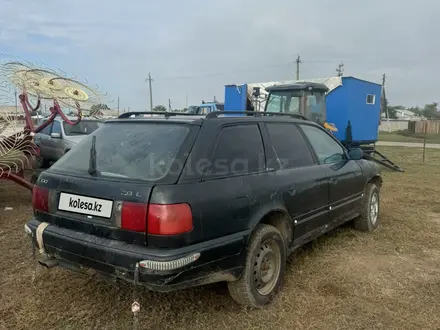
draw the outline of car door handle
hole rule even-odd
[[[291,186],[288,191],[291,196],[295,195],[296,193],[296,186]]]
[[[329,179],[329,183],[333,184],[337,184],[338,183],[338,179],[334,177],[333,177]]]

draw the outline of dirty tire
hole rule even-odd
[[[240,278],[233,282],[228,282],[228,288],[231,296],[239,304],[252,307],[262,307],[271,302],[282,286],[286,261],[286,248],[284,239],[282,235],[275,227],[264,224],[260,224],[253,233],[249,241],[244,269]],[[262,277],[271,279],[267,285],[262,285],[264,281]],[[267,273],[263,271],[256,271],[263,269],[267,270]],[[275,265],[272,269],[270,265]]]
[[[49,167],[49,161],[40,156],[37,156],[36,159],[36,168],[38,169],[45,168]]]
[[[380,190],[378,186],[372,183],[367,184],[361,206],[361,215],[354,220],[354,225],[355,229],[362,231],[372,231],[378,226],[379,222],[380,198]],[[373,207],[376,209],[376,215],[374,215]],[[377,208],[373,206],[377,201]]]

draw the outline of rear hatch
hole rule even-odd
[[[172,184],[177,181],[198,130],[198,125],[170,121],[158,122],[132,120],[124,121],[107,122],[101,128],[85,138],[51,167],[41,174],[33,193],[33,201],[36,218],[66,228],[98,236],[142,245],[146,244],[148,202],[153,187],[158,184]]]

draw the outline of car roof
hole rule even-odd
[[[106,120],[107,123],[122,122],[165,122],[163,121],[182,123],[189,123],[200,124],[205,116],[195,115],[190,116],[186,116],[182,115],[183,116],[171,116],[173,117],[157,116],[149,117],[149,116],[130,118],[118,118],[110,119]]]
[[[165,122],[180,123],[201,125],[204,122],[210,122],[214,121],[223,123],[228,122],[242,122],[246,121],[253,122],[262,122],[260,121],[269,122],[306,122],[315,124],[315,123],[302,116],[293,114],[284,114],[274,113],[256,112],[232,111],[215,111],[217,112],[212,112],[207,115],[185,115],[177,113],[172,113],[157,115],[159,114],[150,115],[150,113],[145,114],[139,113],[139,115],[130,119],[127,113],[127,118],[118,118],[106,120],[107,123],[128,122]],[[243,113],[250,113],[255,114],[249,116],[243,115]]]
[[[83,117],[82,116],[81,121],[102,121],[101,119],[95,118]],[[74,116],[67,116],[66,114],[66,118],[71,121],[75,121],[79,118],[78,117]],[[59,115],[58,115],[53,119],[59,121],[64,122],[64,119]],[[43,120],[46,120],[51,117],[50,116],[46,116],[48,117],[43,118]]]

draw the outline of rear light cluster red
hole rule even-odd
[[[176,235],[188,232],[193,229],[193,221],[191,207],[187,204],[148,204],[128,202],[124,201],[120,210],[121,228],[126,230],[138,232],[146,232],[153,235]],[[32,192],[32,203],[34,210],[49,213],[49,190],[35,185]]]
[[[49,190],[45,188],[44,188],[34,185],[32,192],[32,203],[34,210],[36,210],[47,213],[49,210]]]
[[[176,235],[185,233],[191,231],[193,227],[193,221],[191,209],[188,204],[149,204],[149,205],[137,203],[123,202],[122,204],[121,217],[121,228],[127,230],[142,232],[147,231],[148,234],[157,235]]]

